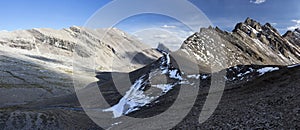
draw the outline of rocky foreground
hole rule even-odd
[[[252,128],[265,129],[282,129],[299,128],[300,96],[299,97],[300,90],[299,85],[300,69],[300,65],[286,66],[249,66],[238,66],[223,70],[228,72],[224,78],[226,82],[226,87],[219,105],[216,110],[210,118],[202,124],[199,124],[198,120],[211,83],[211,74],[201,74],[198,76],[181,76],[187,78],[189,83],[178,84],[174,86],[160,97],[150,104],[138,106],[140,109],[121,114],[137,118],[144,118],[154,116],[164,112],[169,107],[173,104],[180,89],[188,89],[192,82],[200,81],[199,89],[195,103],[190,111],[188,111],[188,115],[176,125],[173,129],[244,129]],[[102,107],[103,100],[88,96],[86,97],[89,102],[85,105],[92,105],[91,108],[98,108],[97,113],[104,113],[109,116],[103,116],[101,120],[116,120],[116,121],[101,128],[90,119],[85,113],[75,94],[30,103],[26,105],[2,108],[1,111],[1,128],[14,129],[106,129],[110,128],[115,129],[164,129],[166,125],[152,125],[146,122],[139,125],[135,122],[127,122],[120,117],[116,118],[109,112],[104,112]],[[95,94],[99,87],[106,100],[113,106],[120,103],[119,101],[122,97],[119,92],[114,90],[113,82],[110,77],[105,81],[90,84],[86,89],[81,90],[82,93]],[[177,122],[176,113],[173,113],[173,118],[161,119],[157,122]],[[179,79],[170,78],[170,74],[162,74],[169,79],[166,84],[173,82],[181,81]],[[185,100],[192,100],[186,93]],[[146,70],[139,71],[153,71],[153,67]],[[135,75],[132,80],[134,85],[134,79],[139,80]],[[184,103],[179,106],[185,108],[186,104]],[[151,83],[154,84],[159,82],[157,81]],[[118,74],[121,78],[123,74]],[[152,95],[145,94],[147,97]]]

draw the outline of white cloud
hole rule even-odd
[[[192,31],[186,31],[178,28],[174,29],[170,29],[154,28],[149,28],[147,29],[141,30],[139,31],[134,33],[135,36],[141,39],[142,39],[141,42],[149,45],[153,48],[156,48],[160,42],[161,43],[162,43],[172,51],[175,51],[179,49],[185,39],[193,33]]]
[[[168,36],[164,34],[160,34],[158,35],[154,35],[154,38],[158,38],[163,39],[168,38]]]
[[[292,20],[292,22],[294,22],[298,24],[300,24],[300,20]]]
[[[250,3],[259,4],[261,4],[267,1],[265,0],[250,0]]]
[[[274,26],[278,25],[278,24],[274,22],[269,24],[272,24],[270,25]]]
[[[162,28],[176,28],[176,26],[163,25],[163,26],[160,27]]]
[[[286,29],[291,30],[295,30],[296,28],[300,28],[300,19],[298,20],[290,20],[294,23],[296,24],[292,26],[291,26]]]
[[[164,23],[158,23],[153,25],[149,27],[143,27],[143,29],[138,30],[134,32],[131,33],[142,40],[141,41],[141,42],[149,45],[153,48],[157,47],[159,43],[162,43],[172,51],[174,51],[178,50],[186,39],[197,31],[199,31],[201,27],[206,26],[202,24],[202,26],[197,24],[194,20],[189,20],[191,21],[187,21],[190,26],[197,26],[196,29],[191,29],[194,27],[189,27],[181,22],[177,21],[173,21]]]

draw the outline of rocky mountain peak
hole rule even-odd
[[[285,37],[290,37],[294,35],[294,32],[290,30],[289,30],[282,36]]]
[[[250,18],[248,18],[242,23],[238,23],[233,31],[233,33],[239,34],[240,37],[244,39],[247,35],[252,39],[256,39],[261,42],[269,46],[274,50],[278,51],[284,55],[285,52],[283,48],[285,48],[289,49],[288,44],[287,42],[281,35],[277,30],[277,29],[273,27],[270,23],[265,23],[267,24],[262,25],[258,22]]]
[[[298,33],[300,33],[300,29],[298,28],[297,28],[294,30]]]
[[[282,36],[286,39],[290,42],[295,44],[296,45],[300,46],[300,29],[298,28],[293,31],[290,30],[286,32],[286,33]]]
[[[157,50],[160,52],[165,52],[170,53],[171,51],[169,48],[162,43],[159,43],[156,49]]]
[[[190,55],[195,55],[199,63],[202,64],[211,65],[212,61],[221,66],[223,63],[217,59],[221,59],[225,56],[229,62],[227,64],[228,66],[232,66],[240,64],[254,64],[265,65],[269,64],[276,65],[284,65],[298,63],[300,60],[300,48],[299,43],[300,35],[297,35],[299,30],[292,32],[288,32],[294,34],[287,38],[281,36],[279,32],[269,23],[263,25],[256,21],[248,17],[244,22],[241,22],[236,25],[231,34],[218,28],[211,28],[213,27],[205,28],[201,28],[200,32],[198,32],[188,38],[183,44],[182,49],[186,52],[190,53]]]
[[[257,30],[261,30],[261,28],[262,28],[260,23],[248,17],[245,21],[244,24],[248,25]]]
[[[277,35],[280,36],[280,34],[277,29],[273,27],[270,23],[266,23],[263,27],[263,31],[266,33],[270,34],[273,33],[273,35]]]
[[[280,33],[269,23],[265,23],[267,24],[262,25],[258,22],[248,17],[245,21],[237,24],[234,29],[233,32],[238,32],[238,30],[242,31],[248,35],[253,38],[260,37],[262,36],[260,35],[273,35],[280,36]]]

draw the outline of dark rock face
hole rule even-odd
[[[171,52],[170,49],[163,44],[161,43],[159,43],[156,49],[161,52],[165,52],[170,53]]]
[[[295,44],[296,45],[300,46],[300,29],[298,28],[293,31],[288,31],[282,36],[290,42]]]
[[[280,35],[276,29],[272,27],[270,23],[263,25],[252,19],[248,18],[243,22],[237,24],[232,32],[230,33],[223,31],[218,28],[204,28],[200,31],[191,36],[186,40],[181,48],[184,51],[196,56],[197,60],[199,64],[205,64],[209,66],[214,66],[211,61],[216,64],[222,64],[219,59],[225,58],[228,63],[224,68],[241,64],[248,64],[271,65],[285,65],[299,63],[300,59],[300,53],[299,38],[296,37],[300,35],[298,31],[291,32],[283,36]]]

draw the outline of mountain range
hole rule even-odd
[[[283,36],[269,23],[263,25],[248,17],[244,22],[238,23],[231,32],[224,31],[217,27],[202,28],[186,39],[178,51],[170,52],[163,44],[159,44],[158,48],[152,49],[138,41],[135,37],[129,35],[115,28],[109,29],[89,29],[81,27],[71,27],[63,30],[43,29],[35,29],[10,32],[0,32],[1,55],[0,84],[1,93],[0,106],[0,128],[7,129],[102,129],[88,117],[84,110],[97,109],[97,111],[90,110],[92,114],[100,113],[105,115],[98,120],[107,121],[107,125],[100,126],[104,129],[166,129],[166,125],[154,125],[150,123],[134,122],[127,122],[121,118],[125,116],[140,118],[146,118],[161,114],[172,106],[181,91],[186,90],[186,96],[180,100],[184,101],[178,109],[187,114],[173,129],[277,129],[300,128],[299,117],[300,108],[299,104],[300,44],[300,30],[287,31]],[[204,105],[211,86],[216,82],[224,84],[224,92],[220,103],[211,117],[203,123],[199,125],[198,120],[201,110],[214,109]],[[174,123],[178,121],[177,113],[171,113],[172,120],[167,116],[153,122]],[[90,95],[97,95],[99,91],[110,106],[103,108],[105,100]],[[196,99],[190,110],[186,109],[189,105],[188,101],[193,101],[193,93],[197,91]],[[83,105],[78,99],[86,101]],[[215,80],[215,76],[222,76]],[[117,122],[113,119],[121,119]]]

